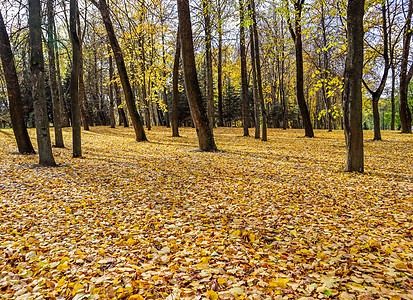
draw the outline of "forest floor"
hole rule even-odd
[[[136,143],[132,128],[93,127],[90,132],[83,132],[83,159],[71,158],[71,128],[63,130],[67,148],[53,150],[59,168],[36,167],[38,157],[18,155],[11,130],[0,129],[0,299],[277,299],[413,299],[413,136],[384,131],[382,142],[372,142],[372,131],[365,132],[365,175],[344,173],[346,155],[343,131],[315,131],[316,139],[302,138],[303,131],[269,129],[268,142],[242,137],[242,129],[220,128],[215,130],[217,146],[222,151],[215,153],[198,153],[195,131],[191,128],[180,129],[181,138],[172,138],[169,129],[157,127],[147,133],[150,142]],[[34,130],[29,130],[34,142]]]

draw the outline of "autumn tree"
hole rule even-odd
[[[31,75],[32,77],[34,105],[35,120],[39,157],[39,165],[46,166],[56,166],[52,151],[46,102],[45,87],[45,77],[43,51],[42,43],[41,20],[41,5],[40,0],[29,0],[29,29],[30,57]]]
[[[177,0],[178,8],[179,23],[181,44],[185,87],[190,107],[193,120],[197,133],[200,150],[205,151],[216,151],[217,149],[206,112],[202,102],[202,96],[198,81],[196,68],[191,24],[190,15],[189,4],[187,0]]]
[[[246,58],[246,54],[245,31],[245,5],[244,0],[239,0],[240,22],[240,50],[241,72],[241,94],[243,129],[243,136],[249,136],[249,114],[248,91],[247,67]]]
[[[179,137],[179,114],[178,110],[179,94],[179,88],[178,84],[179,76],[179,68],[181,52],[180,33],[179,27],[178,26],[177,33],[176,49],[173,66],[172,85],[172,137]]]
[[[343,108],[343,115],[344,131],[346,140],[347,156],[347,162],[346,171],[352,172],[354,171],[364,173],[364,167],[363,141],[362,118],[362,93],[361,88],[362,84],[363,54],[363,43],[364,31],[363,27],[364,5],[364,0],[349,0],[347,10],[347,39],[348,43],[344,77]]]

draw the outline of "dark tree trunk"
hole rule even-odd
[[[395,84],[396,76],[395,71],[394,62],[392,62],[392,72],[391,91],[391,123],[390,128],[391,130],[395,130],[395,117],[396,113],[395,102]]]
[[[145,54],[144,39],[143,35],[139,37],[141,65],[142,76],[143,80],[141,88],[142,88],[142,96],[144,105],[145,117],[146,125],[148,130],[151,130],[151,118],[150,109],[147,97],[146,82],[146,59]]]
[[[183,66],[186,91],[193,121],[197,132],[200,150],[205,151],[216,151],[217,149],[214,139],[212,130],[210,126],[206,112],[202,102],[202,97],[197,76],[193,43],[189,4],[187,0],[177,0],[178,6],[179,23],[180,31]]]
[[[213,82],[212,59],[212,42],[211,27],[210,12],[211,8],[210,6],[211,4],[209,0],[203,0],[203,5],[205,25],[205,42],[206,50],[205,48],[206,55],[205,53],[206,71],[206,82],[207,114],[209,122],[210,127],[213,128],[215,123],[214,116],[214,97]]]
[[[362,80],[363,58],[363,42],[364,32],[363,27],[364,5],[364,0],[349,0],[347,11],[347,40],[348,44],[344,78],[343,105],[343,121],[347,152],[347,162],[346,171],[352,172],[354,171],[364,173],[363,137],[362,122],[362,94],[361,90]]]
[[[170,126],[170,117],[168,105],[167,96],[166,85],[164,85],[163,90],[163,101],[166,108],[165,115],[165,124],[168,129]],[[162,21],[162,55],[164,71],[163,73],[163,77],[166,78],[166,60],[165,53],[166,55],[165,46],[165,38],[163,30],[163,18]]]
[[[172,93],[173,91],[172,108],[172,136],[175,137],[179,137],[179,114],[178,110],[179,96],[178,80],[179,78],[179,64],[180,60],[181,50],[179,27],[178,26],[177,35],[176,51],[175,54],[173,68],[173,88]]]
[[[294,19],[295,31],[293,28],[290,19],[288,23],[290,31],[295,45],[296,59],[296,86],[297,100],[301,115],[305,131],[305,136],[310,137],[314,137],[314,134],[309,113],[306,102],[305,103],[304,88],[303,61],[302,33],[301,30],[301,21],[302,7],[304,3],[304,0],[295,0],[294,4],[295,10],[295,21]]]
[[[72,65],[70,85],[71,112],[72,120],[73,149],[73,157],[82,157],[81,140],[81,118],[80,114],[79,93],[79,81],[80,59],[80,42],[78,32],[78,28],[77,24],[78,20],[77,16],[78,10],[78,5],[77,0],[70,0],[70,36],[72,43]]]
[[[240,42],[241,76],[241,98],[242,104],[243,130],[243,136],[249,136],[249,111],[248,92],[247,71],[246,56],[245,33],[244,15],[245,13],[244,0],[239,0],[240,8]]]
[[[259,102],[261,110],[262,122],[262,134],[261,141],[267,141],[267,115],[264,101],[262,85],[261,67],[260,62],[259,41],[257,27],[256,19],[255,4],[254,0],[250,0],[251,5],[252,9],[252,21],[253,35],[254,43],[252,43],[253,48],[252,51],[255,52],[255,57],[256,63],[255,63],[258,92]]]
[[[110,117],[110,126],[111,128],[115,128],[116,126],[114,110],[115,110],[114,104],[113,85],[113,66],[112,57],[110,53],[110,49],[108,49],[109,59],[109,81],[110,79],[109,86],[109,93],[110,105],[109,109]]]
[[[254,52],[255,47],[254,45],[255,39],[254,41],[253,27],[254,26],[250,25],[250,48],[251,46],[250,52],[251,56],[252,74],[253,89],[254,109],[254,113],[255,135],[255,139],[259,139],[260,137],[260,111],[259,106],[258,91],[257,82],[256,67],[255,50]],[[251,6],[249,3],[249,11],[251,11]]]
[[[221,13],[220,0],[218,0],[218,10],[219,8],[218,15],[218,63],[217,67],[218,85],[218,126],[220,127],[224,126],[223,117],[223,96],[222,75],[222,34],[223,36],[222,29],[222,17]],[[245,51],[245,45],[244,47],[244,53]],[[245,57],[245,52],[244,54],[244,59]]]
[[[62,130],[62,123],[61,119],[62,113],[61,103],[58,92],[58,87],[56,75],[55,48],[56,39],[54,20],[54,0],[48,0],[47,2],[48,36],[48,43],[49,73],[51,87],[53,108],[53,119],[55,135],[55,146],[63,149],[64,145]]]
[[[20,87],[14,62],[14,57],[11,48],[10,42],[2,16],[0,11],[0,54],[7,88],[11,121],[13,130],[19,151],[22,154],[34,154],[35,152],[29,137],[25,123],[23,111],[23,106]]]
[[[136,106],[135,97],[132,90],[127,72],[126,67],[121,49],[115,34],[111,19],[110,18],[109,8],[105,0],[99,0],[99,3],[93,0],[92,2],[99,10],[101,14],[107,33],[112,50],[114,54],[115,59],[119,75],[122,85],[125,96],[126,101],[134,129],[137,141],[145,141],[147,140],[141,119],[137,110]]]
[[[115,92],[116,104],[118,109],[119,119],[119,125],[124,125],[124,127],[129,127],[129,123],[127,119],[126,114],[123,108],[119,107],[122,103],[121,96],[121,94],[119,86],[116,81],[113,84]]]
[[[411,24],[413,9],[413,0],[409,0],[409,6],[404,29],[403,40],[403,46],[401,66],[400,77],[399,100],[399,111],[401,126],[401,133],[412,133],[412,119],[410,110],[408,104],[408,87],[410,80],[412,76],[407,73],[408,66],[410,50],[410,46],[411,38],[413,34],[413,30],[411,28]],[[412,65],[409,73],[413,73],[413,65]]]
[[[31,0],[29,3],[29,40],[31,52],[31,57],[30,61],[32,78],[35,120],[39,157],[39,165],[48,166],[56,166],[52,151],[47,110],[45,91],[45,80],[44,63],[42,43],[41,20],[41,7],[40,0]]]
[[[85,131],[89,131],[90,129],[88,124],[93,125],[93,120],[92,116],[89,112],[90,110],[88,105],[85,91],[84,78],[83,57],[82,43],[79,39],[79,74],[78,85],[79,83],[78,91],[79,99],[80,115],[83,125],[83,127]]]

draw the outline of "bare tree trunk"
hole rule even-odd
[[[163,102],[166,107],[165,116],[165,124],[168,129],[170,126],[170,118],[168,106],[167,97],[166,85],[164,85],[163,88]],[[162,28],[162,56],[164,72],[163,73],[163,77],[166,78],[166,58],[165,53],[166,55],[165,46],[165,40],[163,19],[161,24]]]
[[[41,7],[40,0],[31,0],[29,3],[29,40],[31,52],[31,57],[30,61],[32,78],[35,120],[39,157],[39,165],[48,166],[56,166],[52,151],[46,102],[45,89],[45,81],[44,62],[42,45],[41,18]]]
[[[364,32],[363,27],[364,5],[364,0],[349,0],[347,11],[347,40],[348,44],[344,78],[343,105],[343,115],[344,131],[346,140],[347,154],[347,162],[346,171],[352,172],[354,171],[364,173],[364,167],[363,142],[362,117],[362,94],[361,90],[362,80],[363,58],[363,40]]]
[[[403,46],[401,66],[400,77],[399,100],[399,111],[401,126],[401,133],[412,133],[412,118],[410,110],[408,104],[408,86],[412,76],[413,72],[413,64],[411,67],[409,72],[407,71],[409,59],[411,38],[413,34],[413,30],[411,28],[411,24],[413,9],[413,0],[409,0],[409,7],[407,15],[404,29],[403,40]]]
[[[113,64],[112,57],[110,54],[110,48],[108,49],[109,59],[109,81],[110,79],[109,86],[109,93],[110,105],[109,109],[110,117],[110,126],[111,128],[115,128],[116,126],[114,110],[115,110],[114,105],[113,85]]]
[[[244,19],[245,11],[244,0],[239,0],[240,8],[240,52],[241,58],[240,56],[241,62],[241,89],[242,87],[241,96],[242,106],[243,128],[243,136],[249,136],[249,113],[248,92],[247,71],[246,56],[245,33],[245,28]]]
[[[114,85],[115,94],[117,109],[118,107],[119,121],[119,125],[123,124],[125,128],[126,127],[129,127],[129,123],[125,112],[123,108],[119,107],[120,106],[122,102],[121,98],[121,94],[119,86],[115,80]]]
[[[260,112],[258,94],[257,80],[256,69],[255,48],[254,44],[255,42],[253,31],[253,25],[250,25],[250,44],[251,50],[250,48],[251,58],[252,71],[253,93],[254,102],[255,132],[255,139],[259,139],[260,137]],[[249,9],[251,12],[251,4],[249,4]]]
[[[61,104],[60,99],[58,93],[58,89],[56,75],[55,49],[55,39],[56,35],[54,32],[55,27],[54,24],[54,0],[49,0],[47,1],[48,37],[48,43],[49,73],[51,87],[53,108],[53,119],[55,135],[55,146],[63,149],[64,145],[61,122]]]
[[[133,124],[137,141],[145,141],[147,140],[140,116],[137,110],[135,101],[135,97],[133,93],[127,73],[122,51],[119,44],[115,34],[111,19],[110,18],[109,8],[105,0],[99,0],[99,4],[94,0],[92,2],[99,10],[102,16],[103,21],[108,35],[109,40],[116,62],[119,75],[122,85],[125,96],[126,101],[131,119]]]
[[[84,130],[89,131],[90,129],[88,124],[92,125],[93,123],[92,117],[89,113],[89,108],[87,104],[84,81],[83,55],[82,44],[82,43],[79,39],[79,80],[78,78],[79,86],[78,91],[79,95],[79,99],[80,115],[83,125]]]
[[[222,75],[222,34],[223,36],[222,29],[222,21],[223,23],[221,12],[221,4],[220,0],[218,0],[218,34],[218,63],[217,67],[218,83],[218,126],[222,127],[223,125],[224,127],[223,116],[223,96]],[[244,46],[244,59],[245,57],[245,44]]]
[[[139,37],[140,46],[141,66],[142,76],[143,80],[142,85],[142,94],[146,119],[146,125],[148,130],[151,130],[151,116],[150,111],[149,102],[147,98],[146,81],[146,60],[145,56],[144,37],[142,36]]]
[[[396,111],[395,104],[395,84],[396,76],[395,71],[394,62],[392,59],[392,68],[391,66],[392,72],[391,91],[391,124],[390,128],[391,130],[395,130],[395,115]]]
[[[264,101],[262,85],[261,67],[260,62],[259,40],[256,19],[255,3],[254,0],[250,0],[251,5],[252,9],[252,22],[253,32],[254,44],[253,42],[254,49],[251,50],[255,52],[255,57],[256,63],[255,63],[258,92],[259,102],[261,110],[262,122],[262,134],[261,141],[267,141],[267,115]]]
[[[210,127],[213,128],[215,123],[214,116],[214,98],[213,83],[212,60],[212,44],[211,25],[210,14],[211,6],[210,0],[203,0],[203,5],[205,24],[205,42],[206,50],[205,48],[206,56],[205,54],[206,70],[206,82],[207,114],[209,122]]]
[[[78,11],[78,5],[77,0],[70,0],[70,36],[72,43],[72,67],[70,85],[71,110],[72,118],[73,151],[73,157],[82,157],[81,140],[81,118],[80,114],[79,93],[79,81],[80,59],[80,42],[78,34],[78,24],[77,26],[78,19],[77,15]]]
[[[295,28],[294,30],[290,20],[288,20],[289,29],[295,44],[296,60],[296,70],[297,100],[301,115],[305,131],[305,136],[310,137],[314,137],[314,134],[309,113],[306,102],[305,103],[304,88],[303,61],[302,35],[301,28],[301,21],[302,7],[304,3],[304,0],[295,0],[294,4],[295,10],[295,18],[294,22]]]
[[[179,66],[181,51],[180,34],[180,30],[178,26],[177,35],[176,50],[174,59],[173,70],[173,85],[172,90],[173,94],[172,105],[172,136],[175,137],[179,137],[179,114],[178,110],[179,96],[178,80],[179,78]]]
[[[186,91],[193,121],[197,132],[200,150],[205,151],[216,151],[217,149],[207,115],[204,107],[202,103],[202,97],[197,76],[193,43],[191,23],[190,17],[189,4],[187,0],[177,0],[182,53],[184,75]]]
[[[9,103],[11,123],[19,151],[22,154],[34,154],[35,152],[29,137],[25,123],[23,111],[23,106],[20,87],[14,62],[14,56],[11,47],[9,38],[6,29],[3,18],[0,11],[0,54],[7,88]]]

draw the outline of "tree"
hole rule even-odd
[[[196,68],[192,33],[192,29],[190,17],[189,4],[188,0],[177,0],[178,8],[179,23],[181,44],[184,76],[185,86],[193,120],[197,133],[200,150],[205,151],[216,151],[217,149],[207,115],[204,107],[202,103],[202,96],[198,81]]]
[[[55,135],[55,146],[63,149],[64,145],[62,130],[62,106],[59,95],[58,88],[56,69],[55,54],[55,47],[56,39],[54,15],[54,0],[47,0],[47,23],[48,41],[47,45],[48,47],[49,69],[49,75],[51,87],[53,108],[53,119]]]
[[[71,104],[72,126],[72,130],[73,150],[72,148],[73,157],[77,158],[82,156],[81,141],[81,118],[80,114],[79,93],[79,89],[80,53],[80,42],[78,32],[78,16],[77,18],[78,10],[78,5],[77,0],[70,0],[70,9],[69,7],[70,15],[70,35],[72,46],[72,66],[70,82],[70,98]]]
[[[122,85],[128,109],[130,117],[131,117],[137,141],[145,141],[147,140],[146,136],[141,119],[136,107],[135,97],[133,92],[131,86],[127,72],[125,62],[123,56],[122,50],[116,37],[111,19],[110,14],[109,8],[105,0],[100,0],[97,2],[94,0],[90,0],[99,10],[101,14],[107,33],[112,50],[114,54],[115,61],[117,66],[118,72]]]
[[[110,51],[108,51],[109,53],[109,81],[110,79],[109,86],[109,90],[110,108],[109,106],[110,112],[110,126],[111,128],[115,128],[115,120],[114,109],[115,111],[114,104],[113,85],[114,76],[113,71],[113,65],[112,56],[110,55]]]
[[[304,92],[304,82],[303,59],[302,32],[302,11],[304,3],[304,0],[294,0],[294,28],[291,20],[288,15],[288,24],[291,35],[295,45],[296,61],[296,95],[298,104],[303,122],[304,127],[305,131],[305,136],[310,137],[314,137],[313,130],[309,113],[305,99]]]
[[[401,126],[401,133],[412,133],[412,118],[410,110],[408,104],[408,86],[411,79],[413,75],[413,63],[410,67],[408,72],[408,66],[410,50],[410,45],[413,32],[411,25],[413,10],[413,0],[409,0],[409,4],[406,19],[403,36],[403,49],[401,65],[400,76],[399,101],[399,111]]]
[[[49,128],[48,116],[47,111],[45,89],[45,77],[43,51],[42,43],[41,20],[41,7],[40,0],[29,0],[29,29],[30,57],[31,74],[32,78],[34,104],[35,122],[39,156],[39,165],[46,166],[56,166],[52,151]]]
[[[223,43],[222,38],[223,34],[222,25],[223,21],[222,16],[222,7],[221,0],[218,0],[218,6],[217,4],[218,14],[217,12],[218,20],[217,28],[218,34],[218,53],[217,74],[217,78],[218,84],[217,82],[218,90],[218,126],[222,127],[223,125],[224,127],[223,116],[223,102],[222,104],[223,98],[222,75],[222,49]],[[245,45],[244,47],[244,52],[245,52]],[[244,57],[245,57],[245,53],[244,53]]]
[[[8,94],[11,121],[19,152],[22,154],[34,154],[35,152],[29,137],[25,124],[23,112],[23,105],[22,103],[20,86],[14,62],[14,56],[11,47],[10,42],[1,12],[0,13],[0,54],[5,78]]]
[[[205,27],[205,57],[206,83],[207,113],[209,124],[213,129],[215,123],[214,116],[214,96],[213,83],[212,60],[212,43],[211,24],[211,20],[210,15],[211,5],[210,0],[203,0],[203,8]]]
[[[347,162],[346,171],[350,172],[354,171],[364,173],[363,137],[362,122],[362,93],[361,89],[362,81],[363,55],[363,42],[364,32],[363,27],[364,5],[364,0],[349,0],[347,11],[347,39],[348,43],[344,77],[343,106],[343,115],[344,131],[346,140],[347,156]]]
[[[241,94],[243,129],[243,136],[249,136],[249,111],[248,94],[247,71],[246,57],[245,34],[245,26],[244,21],[245,17],[245,9],[244,0],[239,0],[240,10],[240,43],[241,77]]]
[[[180,31],[178,26],[177,34],[176,49],[173,66],[173,72],[172,103],[172,136],[175,137],[179,137],[179,114],[178,110],[179,96],[179,89],[178,85],[179,73],[179,67],[181,52],[180,35]]]

